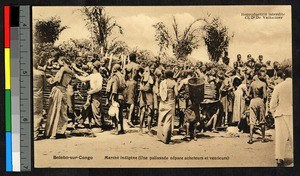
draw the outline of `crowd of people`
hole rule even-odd
[[[187,138],[197,140],[197,133],[202,130],[209,130],[215,133],[229,126],[237,126],[241,132],[250,132],[248,144],[253,144],[253,133],[259,128],[262,136],[262,142],[267,142],[265,135],[265,130],[269,120],[276,116],[293,115],[284,112],[292,112],[291,108],[278,110],[278,106],[292,106],[292,97],[287,97],[285,105],[280,104],[279,94],[283,97],[281,89],[287,88],[287,95],[291,95],[291,80],[291,66],[282,65],[278,62],[264,61],[262,54],[256,60],[249,54],[244,62],[240,54],[233,63],[233,67],[229,66],[230,60],[226,51],[221,62],[210,62],[204,63],[200,61],[195,64],[181,64],[161,63],[162,58],[157,57],[154,61],[148,61],[138,62],[138,54],[132,53],[125,59],[115,62],[104,56],[94,55],[87,57],[77,57],[72,63],[69,58],[54,54],[52,58],[40,58],[34,59],[33,77],[34,85],[34,134],[35,140],[39,139],[39,133],[43,116],[43,98],[44,81],[52,86],[46,116],[46,124],[43,137],[53,139],[66,138],[66,131],[69,119],[78,117],[72,121],[76,124],[75,128],[85,127],[84,122],[88,120],[90,126],[96,126],[102,130],[105,123],[104,117],[109,116],[113,122],[115,135],[125,134],[124,123],[133,128],[138,126],[140,134],[154,135],[152,128],[157,126],[157,137],[166,144],[170,142],[175,127],[184,131]],[[74,115],[74,101],[70,98],[74,93],[71,83],[72,79],[76,79],[81,82],[86,82],[89,86],[87,101],[82,107],[79,117]],[[278,160],[280,164],[282,159],[283,141],[293,133],[287,130],[284,134],[275,134],[281,137],[281,147],[278,151]],[[108,97],[105,101],[109,106],[108,112],[103,110],[103,97],[104,93]],[[44,74],[49,67],[58,69],[55,75]],[[282,128],[283,122],[278,122],[275,117],[275,128]],[[175,126],[175,117],[178,118],[179,124]],[[105,91],[103,91],[104,81],[106,85]],[[291,128],[290,122],[287,122],[289,129]]]

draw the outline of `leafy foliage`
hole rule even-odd
[[[168,48],[169,48],[170,43],[172,40],[172,39],[169,35],[168,29],[167,28],[163,22],[159,22],[152,26],[156,29],[155,39],[158,43],[159,48],[160,46],[160,51],[162,51]]]
[[[123,30],[121,26],[116,23],[116,21],[113,21],[114,18],[108,15],[105,11],[104,7],[95,6],[91,7],[84,7],[80,10],[83,15],[84,13],[86,24],[92,35],[92,38],[96,44],[97,43],[100,47],[103,47],[105,53],[108,50],[109,44],[108,38],[113,34],[113,29],[118,29],[119,34],[123,34]]]
[[[228,48],[230,39],[234,36],[229,36],[228,29],[227,27],[222,24],[219,17],[214,17],[211,22],[207,22],[203,27],[204,33],[203,37],[205,44],[206,44],[208,53],[211,61],[218,62],[219,60],[222,56],[223,52],[225,52]]]
[[[49,19],[43,20],[37,20],[34,27],[34,41],[41,44],[44,43],[54,43],[58,38],[60,33],[64,30],[68,28],[67,26],[61,26],[61,22],[60,18],[56,17],[50,17]]]
[[[156,42],[157,41],[160,48],[160,52],[162,52],[167,49],[171,44],[173,52],[176,58],[177,59],[182,60],[186,60],[188,55],[190,55],[195,48],[196,50],[199,46],[199,42],[200,42],[198,35],[201,29],[202,28],[198,27],[193,28],[194,24],[198,22],[206,19],[197,19],[191,23],[188,27],[185,28],[182,34],[180,34],[178,26],[178,24],[175,17],[173,17],[172,29],[174,34],[172,35],[168,30],[166,26],[163,22],[159,22],[153,25],[156,31],[155,38]]]
[[[67,57],[71,59],[71,61],[77,57],[80,56],[82,56],[83,53],[91,53],[92,45],[91,41],[87,39],[71,39],[68,41],[66,41],[61,44],[58,46],[60,54],[59,52],[59,54],[63,56]]]
[[[123,41],[115,41],[117,42],[112,42],[108,48],[108,53],[110,53],[114,55],[121,55],[119,54],[129,55],[129,46]]]
[[[53,47],[53,43],[35,43],[33,53],[34,51],[34,59],[33,57],[34,62],[32,63],[45,63],[48,59],[52,58],[55,52],[55,49]]]

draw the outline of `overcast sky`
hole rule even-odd
[[[228,27],[230,33],[234,33],[234,37],[229,44],[229,56],[232,61],[236,59],[236,55],[240,53],[245,61],[246,55],[251,54],[256,59],[261,53],[266,60],[276,60],[280,61],[287,58],[292,58],[291,18],[291,6],[159,6],[118,6],[105,7],[106,12],[110,15],[115,17],[116,22],[123,27],[125,33],[117,38],[126,42],[131,47],[137,47],[141,49],[146,49],[150,50],[156,55],[159,49],[154,37],[155,31],[152,25],[160,21],[165,23],[170,27],[172,20],[172,16],[175,16],[180,28],[182,30],[193,21],[198,18],[205,17],[209,13],[213,16],[219,16],[223,24]],[[60,17],[62,24],[70,27],[62,32],[56,44],[59,44],[71,38],[77,39],[90,37],[90,34],[86,27],[82,16],[78,10],[81,7],[33,7],[33,19],[45,19],[51,16],[56,16]],[[283,19],[266,19],[248,20],[240,13],[284,13]],[[194,50],[190,57],[199,59],[204,61],[208,61],[208,57],[206,47],[203,42],[197,50]]]

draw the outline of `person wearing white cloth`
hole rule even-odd
[[[85,123],[84,122],[87,117],[89,118],[90,127],[92,127],[92,119],[93,119],[96,126],[101,127],[102,127],[104,119],[103,120],[104,112],[102,109],[101,101],[102,97],[102,93],[101,92],[103,83],[103,79],[100,73],[99,74],[100,62],[96,61],[91,65],[90,66],[93,71],[90,75],[86,76],[80,76],[76,74],[75,73],[75,77],[79,80],[83,82],[85,82],[89,81],[90,83],[90,90],[87,91],[88,96],[87,101],[82,111],[82,115],[83,119],[82,118],[81,123]]]
[[[287,141],[291,142],[292,145],[293,143],[293,104],[292,99],[293,101],[292,90],[292,85],[291,68],[289,67],[284,70],[285,77],[286,79],[282,82],[275,86],[272,96],[270,104],[270,108],[271,112],[275,118],[275,158],[277,162],[277,166],[280,167],[284,166],[284,159]]]

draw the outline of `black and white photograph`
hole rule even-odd
[[[294,167],[293,138],[292,29],[291,5],[247,5],[223,6],[216,6],[32,6],[33,115],[34,161],[34,168],[193,168],[226,167]]]

